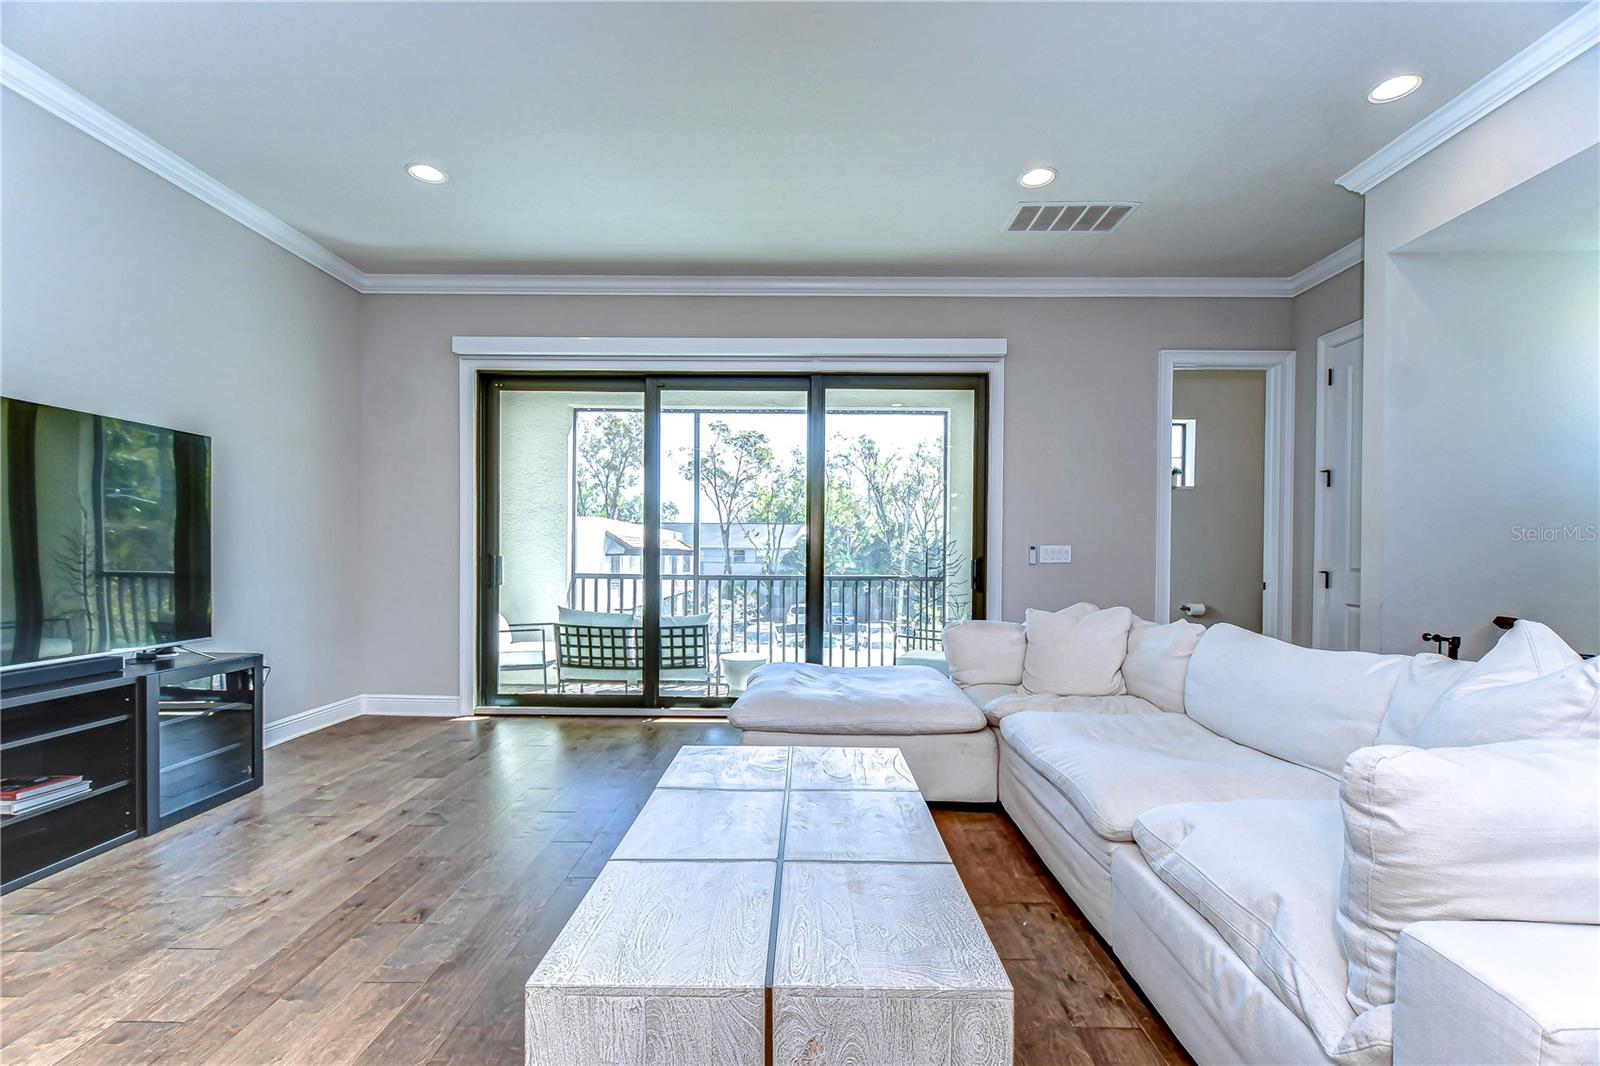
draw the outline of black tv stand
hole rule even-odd
[[[142,835],[151,834],[257,788],[262,784],[262,658],[256,654],[202,655],[185,652],[157,663],[131,663],[111,673],[20,685],[9,671],[0,681],[0,775],[7,777],[80,774],[90,783],[90,790],[11,815],[0,815],[0,893],[26,885]]]

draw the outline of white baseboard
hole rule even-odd
[[[363,715],[434,717],[454,718],[461,714],[457,696],[438,696],[395,694],[360,694],[265,723],[263,730],[265,747],[269,748],[296,738]]]
[[[264,746],[268,748],[361,715],[364,697],[357,695],[304,711],[287,717],[266,722],[263,728]]]
[[[452,695],[368,694],[361,696],[363,707],[362,713],[370,715],[437,717],[455,718],[462,714],[459,697]]]

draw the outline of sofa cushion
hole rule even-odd
[[[1397,1062],[1443,1066],[1464,1062],[1592,1065],[1600,1061],[1600,926],[1550,923],[1476,922],[1421,922],[1408,927],[1398,941],[1395,1019],[1395,1056]]]
[[[981,685],[1000,684],[1014,688],[1021,683],[1026,640],[1023,626],[1012,622],[969,620],[945,626],[943,638],[943,647],[951,678],[963,688]]]
[[[1108,895],[1112,855],[1117,849],[1135,847],[1131,842],[1110,840],[1100,835],[1083,817],[1057,786],[1040,774],[1015,751],[1001,742],[999,758],[1000,795],[1008,814],[1021,827],[1015,808],[1018,794],[1023,792],[1032,805],[1036,826],[1049,837],[1067,837],[1071,843],[1057,839],[1040,842],[1026,829],[1024,833],[1043,858],[1047,847],[1054,848],[1058,856],[1072,853],[1072,845],[1093,860],[1103,870],[1105,885],[1086,885],[1069,870],[1053,870],[1060,882],[1086,914],[1110,900],[1095,898]],[[1088,899],[1080,898],[1077,889],[1087,889]]]
[[[1396,939],[1412,922],[1438,920],[1487,920],[1600,923],[1600,788],[1595,771],[1600,745],[1584,740],[1533,740],[1458,748],[1371,747],[1352,754],[1345,769],[1340,792],[1346,830],[1346,859],[1338,922],[1349,970],[1348,1000],[1358,1012],[1393,1002]]]
[[[1080,603],[1055,613],[1030,609],[1025,614],[1026,648],[1023,664],[1022,688],[1031,693],[1089,696],[1113,695],[1126,692],[1122,672],[1132,614],[1126,606],[1099,610],[1092,605]]]
[[[642,624],[636,616],[628,612],[599,612],[579,610],[566,607],[558,607],[558,620],[559,624],[623,628],[637,628]]]
[[[1192,655],[1185,688],[1185,713],[1215,733],[1268,754],[1337,776],[1348,754],[1373,742],[1396,684],[1408,664],[1405,656],[1307,649],[1219,622],[1209,627]]]
[[[988,704],[998,699],[1018,695],[1017,685],[989,684],[980,684],[961,688],[963,692],[974,705],[981,709],[986,708]]]
[[[1320,800],[1249,800],[1174,804],[1145,811],[1135,822],[1132,834],[1153,871],[1211,924],[1251,971],[1310,1028],[1326,1049],[1336,1048],[1356,1015],[1345,998],[1346,966],[1335,926],[1344,848],[1343,823],[1337,799]]]
[[[1401,673],[1382,720],[1375,740],[1376,744],[1413,744],[1417,729],[1438,698],[1476,665],[1472,662],[1453,660],[1439,654],[1421,653],[1411,657],[1406,669]]]
[[[911,666],[844,668],[798,663],[771,663],[754,671],[745,691],[728,711],[729,722],[742,729],[819,734],[941,734],[969,732],[987,728],[985,715],[942,673],[929,667]]]
[[[1519,619],[1485,656],[1463,673],[1454,685],[1440,695],[1414,732],[1412,743],[1422,747],[1452,747],[1526,739],[1600,737],[1600,661],[1585,662],[1547,626]]]
[[[1184,686],[1191,655],[1206,629],[1202,625],[1183,619],[1162,625],[1135,617],[1129,631],[1126,657],[1123,664],[1124,681],[1129,693],[1147,700],[1162,710],[1178,713],[1184,712]]]
[[[1134,714],[1159,712],[1160,708],[1147,700],[1133,695],[1087,696],[1064,696],[1013,692],[995,698],[984,704],[983,709],[991,723],[997,723],[1009,714],[1030,710],[1092,714]]]
[[[1241,960],[1214,927],[1153,872],[1137,847],[1123,847],[1112,856],[1112,943],[1120,963],[1141,986],[1158,1012],[1181,1034],[1184,1047],[1200,1063],[1307,1064],[1332,1062],[1336,1066],[1392,1066],[1389,1007],[1358,1016],[1335,1048],[1329,1048]]]
[[[1271,757],[1216,736],[1185,716],[1166,714],[1089,715],[1030,710],[1005,717],[1000,724],[1002,740],[1065,795],[1097,833],[1109,840],[1132,841],[1132,823],[1146,810],[1169,803],[1252,798],[1326,799],[1336,795],[1336,783],[1326,776]]]

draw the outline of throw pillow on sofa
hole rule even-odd
[[[1023,627],[1010,622],[975,620],[967,620],[946,626],[943,644],[951,679],[964,689],[979,685],[1002,684],[1015,688],[1022,680],[1022,664],[1025,651],[1025,637]]]
[[[1416,730],[1411,742],[1422,747],[1451,747],[1539,738],[1592,738],[1600,736],[1600,661],[1584,661],[1547,626],[1521,619],[1489,651],[1437,699]]]
[[[1440,696],[1459,681],[1478,664],[1472,662],[1455,660],[1437,653],[1420,653],[1411,657],[1405,672],[1400,676],[1379,727],[1375,744],[1416,744],[1414,737],[1419,726]]]
[[[1125,606],[1100,610],[1091,604],[1079,603],[1056,613],[1027,609],[1024,623],[1026,650],[1023,665],[1022,691],[1068,696],[1120,695],[1126,692],[1122,671],[1133,613]]]
[[[1338,925],[1349,974],[1348,1000],[1357,1013],[1393,1002],[1396,943],[1401,932],[1413,922],[1439,920],[1488,920],[1600,924],[1600,785],[1595,771],[1600,745],[1583,740],[1530,740],[1458,748],[1372,747],[1355,751],[1346,763],[1340,789],[1346,842]]]
[[[1184,713],[1184,685],[1191,656],[1206,627],[1183,618],[1167,624],[1157,624],[1134,616],[1128,635],[1127,652],[1122,669],[1128,693],[1147,700],[1163,710],[1176,713]]]

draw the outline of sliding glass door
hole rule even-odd
[[[483,376],[479,380],[479,699],[485,706],[721,707],[741,692],[752,670],[768,662],[817,662],[843,666],[885,666],[937,652],[946,622],[983,615],[985,381],[968,376]]]
[[[486,704],[529,702],[571,694],[602,693],[616,706],[644,705],[642,599],[645,552],[645,391],[643,379],[571,379],[530,377],[484,380],[480,393],[480,538],[484,551],[480,567],[480,698]]]
[[[828,612],[823,621],[827,664],[876,667],[940,650],[943,627],[949,622],[983,615],[974,611],[982,592],[984,513],[981,503],[985,447],[977,432],[977,389],[943,386],[934,378],[868,384],[872,379],[854,379],[826,385],[826,477],[823,551]]]

